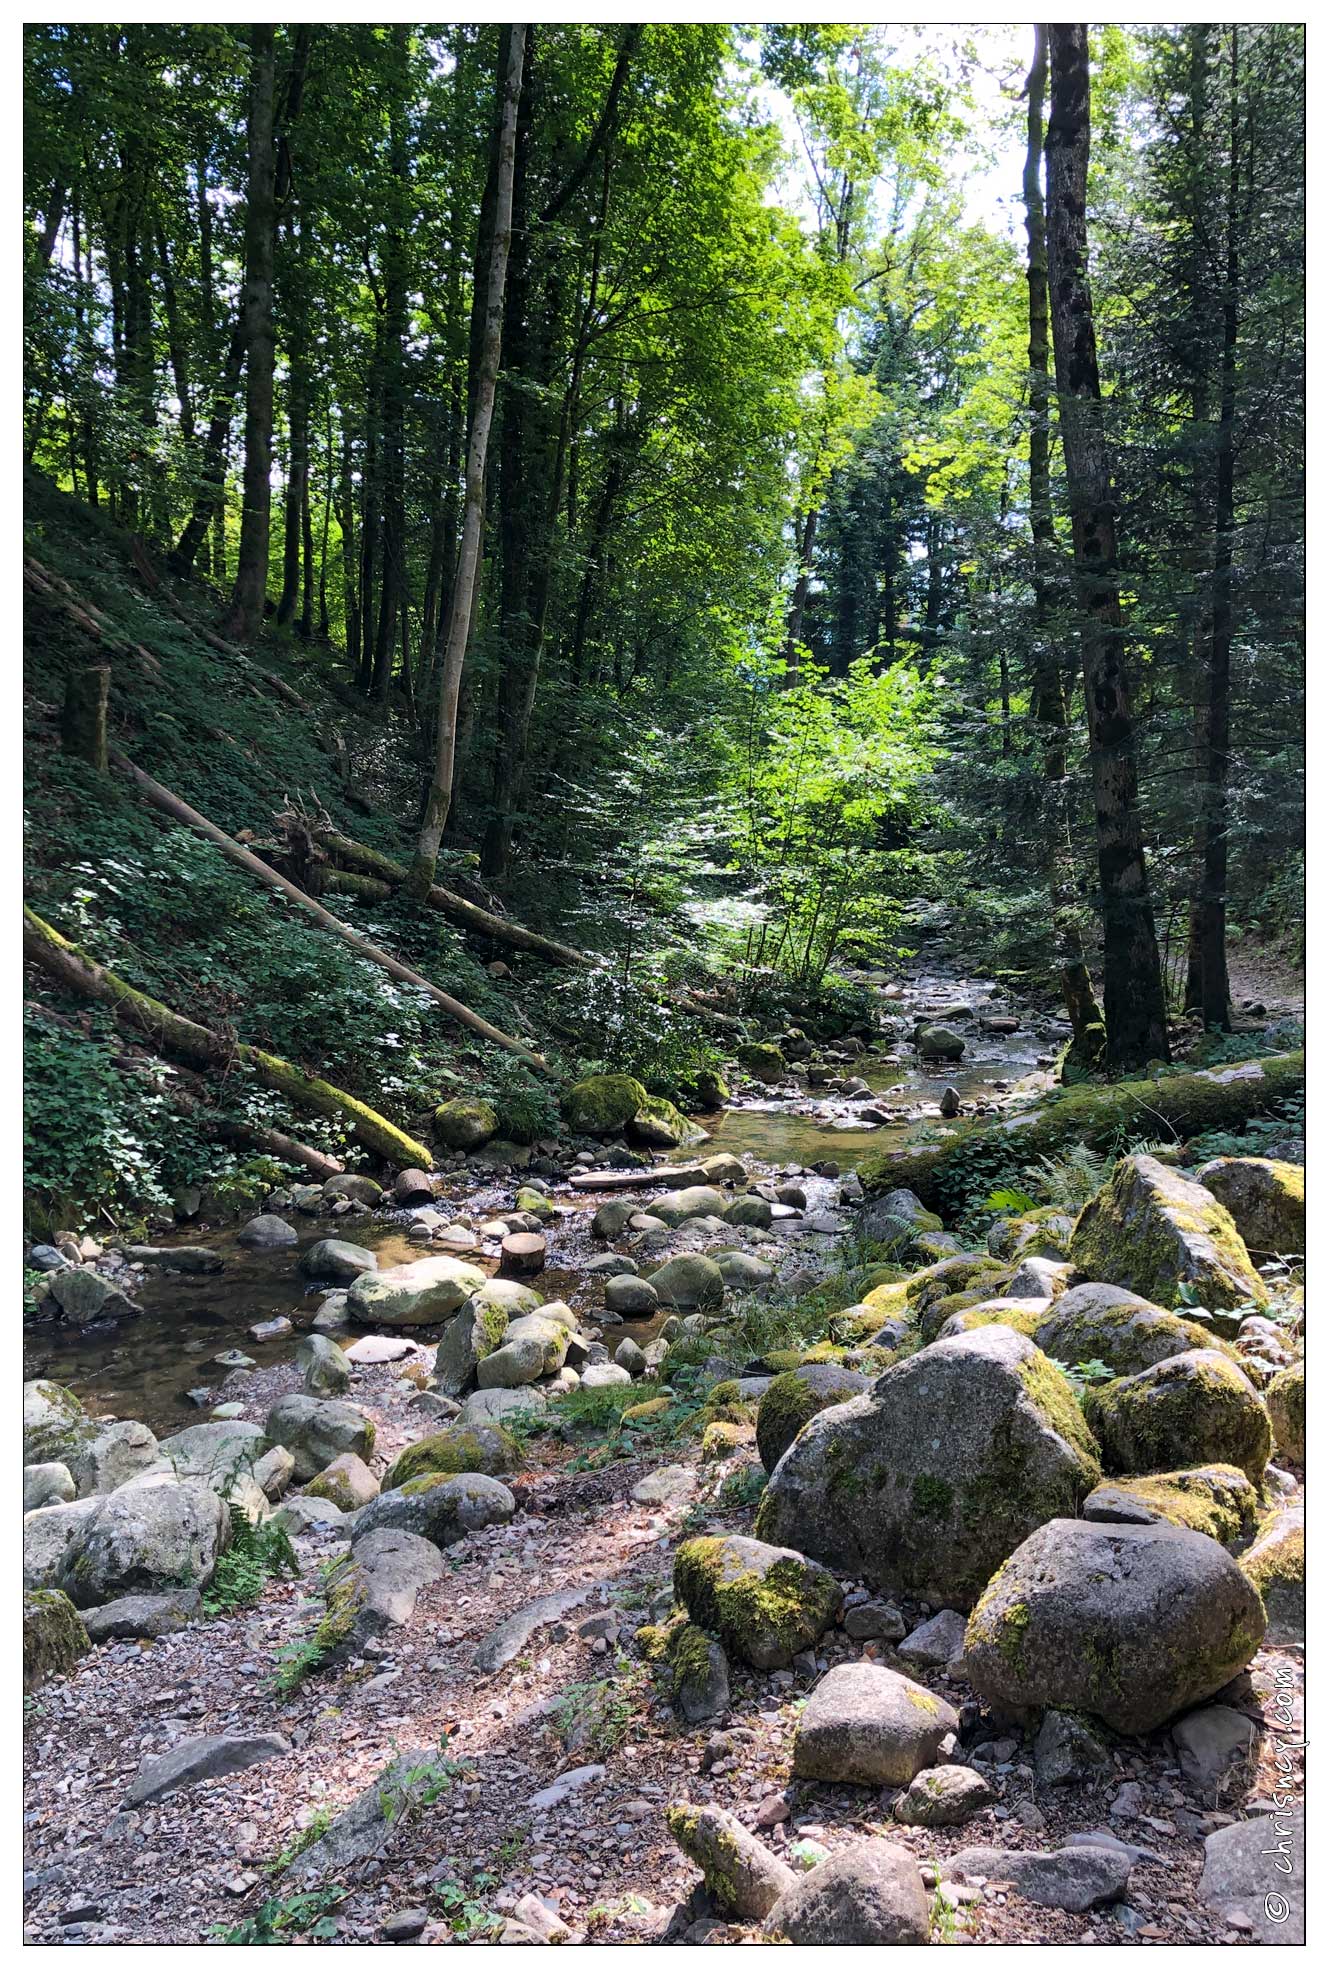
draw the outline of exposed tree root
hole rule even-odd
[[[149,1037],[154,1046],[204,1066],[225,1067],[236,1061],[249,1065],[264,1083],[283,1094],[296,1108],[348,1122],[357,1141],[395,1167],[432,1168],[432,1153],[366,1104],[325,1081],[306,1075],[289,1063],[258,1048],[231,1040],[173,1011],[96,963],[25,906],[24,911],[24,955],[66,988],[82,996],[112,1005],[117,1015]]]

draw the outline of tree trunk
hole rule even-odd
[[[452,794],[458,696],[481,560],[485,469],[499,363],[506,273],[510,242],[516,119],[521,90],[525,27],[517,24],[505,31],[501,48],[498,87],[500,110],[493,226],[484,285],[486,303],[468,451],[462,537],[456,579],[450,596],[439,698],[434,772],[411,875],[410,892],[421,898],[431,885]]]
[[[251,30],[251,91],[248,129],[249,177],[245,235],[246,277],[243,311],[246,360],[246,407],[243,511],[235,583],[223,631],[229,639],[248,643],[256,638],[264,617],[269,556],[274,349],[272,308],[275,202],[274,103],[275,61],[273,25],[257,23]]]
[[[110,676],[109,665],[75,666],[67,675],[61,727],[62,748],[66,753],[80,758],[100,773],[106,773],[108,765],[107,740],[107,716]]]
[[[1086,194],[1090,136],[1088,43],[1085,25],[1051,26],[1051,112],[1047,131],[1049,292],[1063,446],[1071,514],[1085,700],[1093,779],[1099,873],[1104,925],[1104,1005],[1109,1065],[1124,1069],[1169,1057],[1164,988],[1149,890],[1139,806],[1135,741],[1118,578],[1116,529],[1087,264]]]

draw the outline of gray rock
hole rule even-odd
[[[428,1749],[418,1749],[394,1758],[371,1784],[337,1816],[322,1837],[291,1861],[283,1877],[309,1883],[340,1876],[356,1863],[382,1856],[400,1825],[401,1818],[414,1802],[428,1796],[437,1782],[437,1759]]]
[[[532,1388],[511,1389],[493,1388],[471,1393],[462,1404],[458,1420],[464,1423],[500,1423],[510,1416],[524,1414],[538,1414],[545,1409],[545,1396]]]
[[[283,1496],[294,1476],[295,1460],[289,1451],[280,1445],[274,1445],[254,1462],[252,1472],[254,1480],[271,1503]]]
[[[313,1279],[329,1279],[339,1283],[349,1284],[364,1275],[377,1272],[377,1259],[374,1253],[363,1247],[339,1239],[320,1239],[306,1249],[298,1261],[298,1269],[303,1276]]]
[[[382,1187],[372,1178],[362,1173],[351,1172],[335,1175],[323,1184],[323,1196],[329,1203],[345,1198],[372,1209],[381,1202],[384,1194]]]
[[[1305,1943],[1305,1850],[1304,1819],[1299,1811],[1263,1815],[1221,1828],[1205,1838],[1205,1861],[1198,1889],[1204,1900],[1224,1911],[1235,1910],[1249,1918],[1255,1935],[1264,1944],[1301,1945]]]
[[[671,1650],[671,1695],[676,1714],[688,1725],[714,1723],[728,1711],[731,1699],[727,1657],[720,1644],[687,1622],[680,1631]],[[683,1645],[683,1637],[688,1637],[701,1645]]]
[[[615,1363],[626,1370],[633,1377],[640,1375],[646,1371],[647,1363],[643,1350],[630,1338],[625,1338],[615,1350],[614,1359]]]
[[[686,1311],[714,1309],[722,1304],[725,1291],[724,1277],[714,1261],[700,1253],[687,1253],[671,1259],[649,1276],[660,1303]]]
[[[95,1497],[41,1507],[26,1512],[23,1521],[23,1586],[28,1591],[48,1590],[57,1586],[68,1548],[99,1507],[102,1499]]]
[[[470,1299],[448,1324],[438,1344],[434,1368],[436,1387],[445,1395],[457,1398],[475,1385],[479,1368],[486,1358],[502,1348],[510,1313],[505,1308]]]
[[[140,1638],[157,1639],[182,1629],[201,1616],[202,1597],[197,1588],[183,1588],[150,1594],[132,1594],[87,1610],[82,1617],[90,1640],[95,1643],[118,1639]]]
[[[822,1410],[808,1421],[771,1476],[757,1519],[758,1535],[808,1552],[842,1573],[954,1608],[970,1607],[1003,1560],[1041,1523],[1076,1507],[1100,1475],[1093,1444],[1072,1391],[1030,1341],[1006,1326],[992,1325],[930,1346],[887,1370],[864,1395]]]
[[[1202,1792],[1210,1806],[1248,1787],[1258,1753],[1259,1733],[1251,1717],[1220,1704],[1193,1711],[1173,1725],[1172,1736],[1184,1780]]]
[[[693,1466],[680,1465],[662,1467],[650,1473],[636,1484],[631,1493],[632,1501],[640,1504],[653,1505],[664,1504],[691,1493],[697,1486],[697,1472]]]
[[[280,1216],[265,1213],[255,1217],[243,1226],[237,1235],[237,1243],[247,1248],[264,1249],[276,1249],[292,1247],[298,1243],[298,1232]]]
[[[517,1504],[508,1488],[496,1479],[478,1473],[448,1476],[422,1476],[397,1489],[381,1493],[358,1514],[355,1537],[357,1543],[372,1531],[387,1528],[410,1531],[442,1548],[452,1545],[474,1531],[511,1519]]]
[[[797,1552],[741,1535],[688,1540],[675,1553],[673,1576],[675,1596],[699,1627],[718,1636],[733,1653],[760,1670],[787,1667],[794,1656],[810,1648],[837,1616],[841,1600],[840,1586],[827,1569]]]
[[[627,1370],[613,1362],[593,1362],[586,1366],[581,1375],[581,1385],[589,1388],[609,1386],[625,1386],[631,1384],[632,1377]]]
[[[144,1758],[124,1797],[126,1806],[137,1807],[206,1780],[230,1774],[289,1751],[289,1742],[277,1734],[248,1736],[201,1736],[187,1739],[161,1754]]]
[[[531,1333],[505,1342],[478,1362],[475,1375],[481,1389],[514,1390],[529,1386],[539,1380],[545,1373],[546,1348],[541,1338]]]
[[[580,1790],[601,1780],[605,1774],[605,1766],[592,1763],[563,1772],[553,1783],[534,1794],[526,1803],[532,1813],[546,1813],[563,1805]]]
[[[912,1631],[899,1647],[898,1652],[901,1657],[928,1666],[944,1666],[963,1653],[966,1625],[963,1615],[947,1609]]]
[[[772,1282],[777,1276],[775,1267],[749,1253],[740,1251],[729,1251],[715,1254],[714,1261],[726,1288],[741,1291],[756,1291]]]
[[[313,1396],[335,1396],[344,1392],[351,1383],[351,1365],[341,1347],[321,1334],[307,1333],[298,1343],[295,1356],[296,1364],[303,1372],[305,1394]]]
[[[65,1553],[59,1583],[77,1607],[92,1607],[137,1592],[150,1592],[181,1586],[206,1586],[230,1537],[230,1517],[219,1495],[205,1484],[165,1479],[123,1488],[103,1498],[94,1513],[81,1525]]]
[[[522,1652],[528,1641],[543,1627],[560,1619],[567,1613],[584,1604],[592,1595],[594,1587],[585,1585],[542,1596],[506,1618],[484,1638],[475,1651],[472,1662],[473,1671],[482,1676],[492,1675]]]
[[[356,1537],[353,1547],[350,1572],[340,1576],[353,1586],[358,1606],[351,1642],[355,1645],[411,1622],[420,1590],[444,1576],[446,1566],[439,1548],[429,1540],[403,1529],[385,1527]]]
[[[215,1488],[252,1469],[270,1446],[261,1425],[237,1419],[199,1423],[162,1440],[159,1446],[161,1457],[184,1479],[200,1479]]]
[[[850,1638],[859,1641],[874,1639],[883,1639],[894,1642],[903,1638],[906,1632],[906,1624],[899,1610],[889,1603],[879,1600],[869,1600],[849,1608],[844,1614],[843,1626]]]
[[[23,1509],[25,1513],[50,1505],[71,1502],[77,1494],[74,1481],[68,1466],[59,1462],[46,1462],[26,1465],[23,1472]]]
[[[895,1817],[901,1823],[918,1826],[958,1825],[997,1801],[998,1793],[979,1772],[963,1765],[941,1765],[918,1773],[895,1808]]]
[[[487,1285],[484,1272],[456,1257],[442,1253],[372,1274],[362,1274],[350,1288],[347,1301],[347,1314],[354,1322],[371,1327],[399,1328],[442,1323],[458,1311],[468,1298]]]
[[[58,1382],[38,1379],[23,1384],[23,1460],[25,1465],[55,1461],[69,1463],[69,1458],[96,1434],[98,1425],[87,1417],[79,1400]]]
[[[1169,1525],[1128,1526],[1059,1519],[1034,1532],[1003,1566],[968,1622],[964,1670],[975,1691],[1002,1708],[1063,1708],[1095,1715],[1122,1734],[1143,1734],[1217,1691],[1252,1658],[1264,1634],[1265,1616],[1258,1594],[1223,1548],[1203,1534]]]
[[[1079,1783],[1110,1774],[1113,1769],[1112,1755],[1104,1733],[1089,1719],[1069,1711],[1050,1709],[1045,1714],[1034,1745],[1035,1770],[1040,1782],[1050,1786]]]
[[[93,1270],[75,1266],[68,1266],[48,1274],[48,1296],[60,1308],[66,1319],[76,1324],[86,1324],[97,1320],[118,1319],[136,1314],[139,1308],[103,1275]]]
[[[655,1287],[647,1280],[634,1275],[620,1274],[607,1280],[605,1288],[605,1304],[608,1309],[625,1317],[646,1317],[656,1310],[659,1300]]]
[[[666,1819],[670,1833],[683,1852],[700,1870],[712,1897],[725,1913],[749,1922],[763,1919],[797,1885],[797,1876],[730,1813],[710,1804],[702,1807],[676,1803],[668,1808]]]
[[[1117,1851],[1099,1846],[1067,1846],[1049,1853],[978,1846],[965,1848],[940,1863],[944,1879],[981,1879],[1009,1882],[1021,1896],[1037,1905],[1078,1913],[1123,1899],[1131,1871],[1130,1858]]]
[[[835,1946],[920,1945],[929,1939],[928,1899],[914,1854],[881,1838],[859,1838],[837,1848],[830,1857],[786,1888],[767,1916],[764,1930],[795,1944]]]
[[[903,1675],[875,1663],[862,1661],[835,1666],[819,1683],[799,1718],[792,1747],[794,1775],[820,1781],[876,1786],[910,1784],[919,1771],[934,1765],[944,1737],[959,1730],[959,1717],[949,1704]]]
[[[294,1458],[296,1479],[303,1483],[314,1477],[338,1456],[350,1451],[367,1461],[372,1452],[375,1430],[360,1409],[347,1403],[297,1394],[282,1397],[267,1414],[264,1429],[269,1440],[285,1446]]]
[[[1231,1359],[1214,1348],[1200,1347],[1178,1354],[1142,1371],[1088,1390],[1084,1414],[1102,1447],[1105,1469],[1129,1475],[1182,1469],[1210,1462],[1229,1463],[1243,1470],[1258,1485],[1272,1451],[1272,1432],[1267,1411],[1253,1385]]]
[[[725,1209],[726,1199],[721,1191],[708,1185],[696,1185],[673,1191],[653,1201],[650,1207],[651,1212],[669,1227],[676,1227],[692,1218],[707,1217],[721,1217]]]
[[[345,1513],[330,1499],[306,1494],[287,1499],[274,1514],[273,1521],[293,1538],[312,1533],[342,1540],[350,1537],[350,1526]]]

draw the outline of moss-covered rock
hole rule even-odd
[[[1064,1293],[1038,1321],[1033,1335],[1041,1350],[1066,1366],[1099,1359],[1118,1376],[1133,1375],[1172,1356],[1214,1344],[1205,1328],[1177,1313],[1170,1312],[1121,1287],[1095,1282],[1079,1285]]]
[[[713,1260],[700,1253],[684,1253],[668,1261],[648,1277],[662,1304],[687,1312],[716,1309],[722,1304],[725,1292],[724,1277]]]
[[[708,1893],[726,1915],[748,1923],[763,1920],[780,1898],[796,1884],[796,1873],[730,1814],[715,1805],[671,1804],[666,1813],[666,1824],[677,1845],[701,1871]]]
[[[1064,1257],[1067,1253],[1075,1222],[1074,1217],[1050,1205],[996,1220],[989,1229],[987,1239],[988,1252],[995,1258],[1015,1262],[1028,1256]]]
[[[1234,1464],[1258,1484],[1272,1451],[1272,1433],[1265,1405],[1240,1368],[1227,1356],[1211,1348],[1198,1348],[1169,1358],[1137,1374],[1090,1389],[1085,1396],[1085,1416],[1100,1446],[1107,1471],[1134,1475],[1164,1472],[1215,1462]]]
[[[60,1590],[43,1590],[23,1593],[23,1685],[25,1693],[31,1693],[54,1676],[67,1673],[91,1645],[82,1620],[68,1596]]]
[[[1247,1249],[1266,1255],[1305,1252],[1306,1240],[1304,1169],[1294,1163],[1257,1157],[1220,1157],[1206,1163],[1195,1172],[1196,1180],[1210,1192],[1229,1213]]]
[[[909,1248],[921,1234],[942,1232],[944,1228],[941,1218],[929,1210],[911,1190],[901,1187],[869,1202],[860,1213],[857,1227],[859,1235],[867,1243],[885,1245],[892,1253]]]
[[[669,1099],[649,1095],[625,1126],[628,1139],[646,1146],[664,1148],[697,1146],[708,1139],[706,1131],[694,1123]]]
[[[1005,1298],[980,1301],[948,1315],[935,1337],[940,1341],[995,1324],[1004,1325],[1028,1338],[1035,1338],[1044,1311],[1043,1302]]]
[[[782,1458],[765,1492],[756,1522],[759,1536],[806,1551],[837,1570],[953,1608],[968,1608],[1003,1558],[1040,1523],[1074,1510],[1101,1475],[1096,1449],[1065,1376],[1023,1336],[999,1324],[928,1347],[885,1371],[866,1394],[825,1410],[811,1419]]]
[[[23,1385],[23,1464],[59,1462],[69,1466],[96,1435],[98,1425],[87,1416],[79,1399],[59,1382],[37,1378]]]
[[[966,1043],[961,1035],[946,1027],[938,1025],[925,1025],[918,1030],[915,1041],[918,1052],[925,1061],[955,1062],[962,1058],[966,1049]]]
[[[337,1457],[305,1487],[305,1495],[322,1498],[336,1505],[339,1510],[348,1513],[358,1510],[379,1494],[380,1484],[360,1457],[351,1452]]]
[[[357,1324],[397,1329],[441,1323],[455,1314],[471,1295],[480,1291],[487,1281],[479,1268],[447,1254],[438,1254],[358,1277],[347,1295],[347,1314]]]
[[[796,1551],[744,1537],[706,1537],[687,1541],[676,1552],[673,1578],[676,1597],[699,1626],[718,1636],[728,1651],[758,1669],[768,1670],[788,1665],[793,1656],[809,1648],[835,1619],[841,1603],[840,1587],[830,1571]]]
[[[1275,1443],[1280,1454],[1297,1466],[1304,1466],[1306,1449],[1304,1363],[1297,1360],[1274,1375],[1265,1390],[1265,1397],[1271,1421]]]
[[[757,1411],[756,1438],[758,1452],[766,1472],[771,1472],[812,1415],[864,1392],[868,1384],[865,1376],[833,1364],[801,1366],[776,1376],[761,1398]]]
[[[726,1460],[748,1446],[754,1440],[751,1425],[715,1419],[704,1426],[701,1444],[701,1455],[703,1463],[708,1463]]]
[[[1008,1709],[1056,1709],[1086,1712],[1126,1735],[1147,1733],[1220,1688],[1250,1661],[1264,1637],[1265,1618],[1258,1594],[1233,1559],[1212,1538],[1171,1524],[1121,1525],[1058,1518],[1033,1533],[1001,1566],[971,1614],[966,1632],[964,1671],[975,1692]]]
[[[1202,1185],[1146,1155],[1122,1157],[1108,1182],[1080,1213],[1070,1245],[1070,1258],[1089,1278],[1126,1287],[1163,1308],[1175,1307],[1187,1286],[1195,1302],[1213,1308],[1265,1302],[1268,1294],[1227,1211]]]
[[[433,1130],[435,1141],[445,1149],[467,1151],[482,1147],[498,1133],[499,1117],[493,1105],[484,1099],[469,1097],[456,1097],[442,1104],[435,1110]]]
[[[768,1084],[774,1084],[784,1079],[788,1072],[788,1064],[779,1046],[772,1043],[746,1043],[736,1047],[736,1058],[756,1078]]]
[[[446,1327],[437,1347],[434,1368],[435,1385],[440,1393],[455,1399],[474,1387],[480,1363],[503,1346],[510,1317],[508,1307],[474,1294]],[[529,1297],[539,1304],[538,1294]]]
[[[666,1655],[671,1699],[676,1713],[687,1724],[711,1723],[719,1719],[729,1707],[730,1697],[727,1660],[722,1646],[687,1618],[671,1623]]]
[[[1268,1640],[1275,1645],[1305,1644],[1305,1583],[1304,1514],[1300,1506],[1289,1506],[1276,1514],[1240,1561],[1241,1569],[1259,1593],[1268,1618]]]
[[[703,1112],[713,1112],[725,1106],[730,1101],[730,1089],[723,1075],[715,1068],[702,1068],[695,1074],[693,1083],[697,1105]]]
[[[1172,1471],[1125,1480],[1107,1481],[1095,1488],[1084,1501],[1081,1515],[1093,1522],[1137,1524],[1170,1523],[1205,1534],[1231,1550],[1248,1540],[1256,1529],[1262,1508],[1260,1493],[1243,1471],[1230,1464],[1214,1464],[1204,1467]]]
[[[426,1474],[453,1475],[476,1473],[497,1477],[518,1469],[522,1457],[515,1439],[499,1425],[453,1424],[408,1446],[398,1455],[383,1477],[382,1490],[396,1489],[415,1478]]]
[[[455,1543],[470,1533],[496,1523],[506,1523],[515,1513],[516,1501],[509,1489],[495,1478],[479,1473],[452,1475],[428,1472],[391,1489],[386,1488],[360,1513],[355,1530],[356,1542],[373,1530],[396,1529],[412,1532],[443,1548]]]
[[[562,1098],[562,1110],[565,1121],[574,1132],[604,1138],[619,1131],[647,1104],[648,1096],[645,1086],[632,1076],[617,1074],[591,1076],[574,1084],[566,1090]]]

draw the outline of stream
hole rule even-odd
[[[1052,1082],[1046,1063],[1069,1031],[1062,1021],[1015,1006],[998,986],[924,960],[882,996],[882,1014],[901,1023],[867,1055],[835,1070],[867,1081],[876,1107],[893,1118],[884,1125],[865,1126],[856,1117],[864,1102],[797,1083],[741,1096],[719,1113],[698,1117],[710,1140],[696,1149],[674,1151],[670,1160],[690,1162],[721,1150],[741,1157],[758,1178],[775,1172],[804,1173],[820,1162],[850,1170],[870,1151],[903,1147],[972,1125],[973,1109],[998,1107],[1040,1091]],[[292,1355],[300,1333],[256,1342],[248,1329],[280,1315],[308,1324],[328,1288],[307,1284],[296,1269],[299,1252],[323,1237],[341,1237],[374,1251],[381,1269],[420,1258],[436,1248],[407,1238],[412,1211],[395,1210],[342,1218],[291,1216],[300,1245],[275,1251],[249,1249],[237,1243],[239,1225],[212,1229],[198,1224],[158,1238],[160,1246],[205,1244],[223,1259],[223,1271],[204,1276],[149,1269],[135,1297],[141,1313],[122,1322],[77,1326],[42,1321],[24,1328],[25,1378],[46,1377],[70,1386],[92,1413],[142,1420],[161,1436],[188,1425],[236,1391],[215,1356],[237,1349],[265,1368]],[[551,1177],[550,1194],[569,1213],[548,1227],[550,1257],[535,1283],[545,1300],[561,1298],[588,1321],[602,1316],[602,1278],[583,1269],[596,1250],[588,1225],[603,1195],[583,1195]],[[435,1205],[477,1222],[507,1209],[522,1177],[462,1169],[448,1172]],[[920,1061],[909,1038],[914,1018],[923,1013],[954,1028],[966,1039],[961,1062],[931,1066]],[[964,1104],[960,1119],[943,1122],[937,1103],[950,1085]],[[814,1179],[808,1186],[810,1212],[832,1201],[835,1184]],[[1014,1034],[984,1032],[978,1020],[1000,1015],[1020,1018]],[[466,1257],[491,1273],[497,1268],[497,1245]],[[641,1342],[650,1337],[652,1322],[631,1320],[625,1330]],[[211,1390],[211,1401],[198,1405],[188,1397],[197,1387]]]

